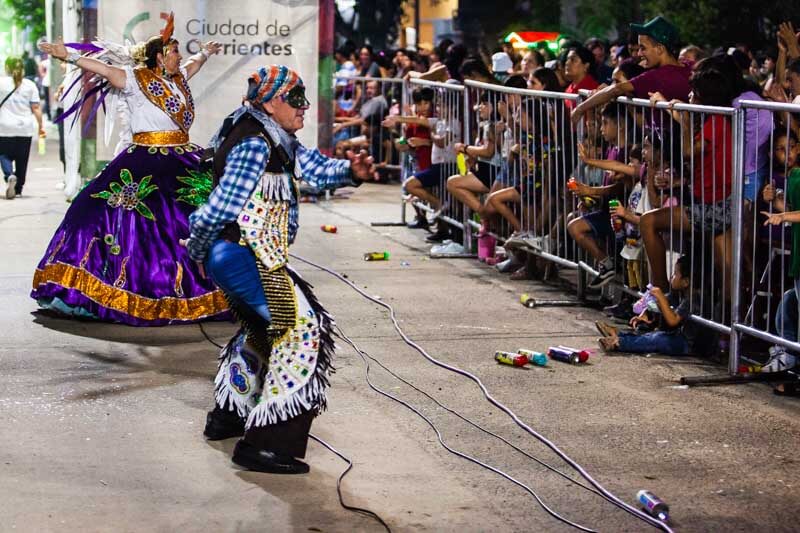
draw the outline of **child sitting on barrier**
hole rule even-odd
[[[567,227],[569,233],[579,246],[594,258],[598,267],[598,275],[588,284],[588,288],[599,288],[610,282],[615,273],[613,260],[600,246],[598,241],[615,237],[615,228],[612,228],[608,205],[608,200],[624,198],[625,190],[632,186],[635,170],[621,161],[625,156],[625,131],[624,124],[625,110],[615,101],[603,107],[601,114],[602,119],[600,131],[603,138],[609,145],[605,159],[621,164],[606,173],[602,186],[593,188],[577,181],[573,193],[580,197],[602,198],[600,208],[570,221]],[[587,158],[586,146],[582,145],[578,149],[581,160],[596,163],[591,166],[598,166],[599,161]],[[614,171],[621,169],[621,173]]]
[[[428,204],[435,211],[427,217],[429,224],[439,216],[442,210],[442,203],[440,199],[432,190],[437,189],[441,191],[447,179],[455,167],[455,158],[454,145],[460,138],[460,123],[457,117],[459,100],[454,98],[449,105],[444,105],[438,118],[430,118],[431,136],[433,143],[431,153],[431,166],[427,169],[416,173],[403,184],[405,191],[410,195]],[[438,229],[437,234],[446,232],[448,224],[443,224]]]
[[[701,299],[698,293],[699,267],[691,254],[684,254],[676,262],[670,282],[670,291],[666,295],[658,286],[651,289],[655,304],[653,309],[647,309],[630,321],[631,327],[635,329],[641,323],[652,325],[656,322],[656,313],[660,314],[660,326],[657,330],[639,334],[632,331],[621,332],[616,328],[603,322],[596,322],[596,327],[602,336],[598,341],[603,350],[636,353],[660,353],[670,355],[686,355],[692,353],[704,356],[710,343],[702,342],[700,328],[689,319],[690,315],[697,312]]]
[[[652,284],[664,290],[668,287],[665,243],[661,232],[675,230],[681,232],[695,231],[698,235],[709,234],[714,243],[715,266],[729,284],[733,251],[731,224],[732,207],[731,194],[733,144],[732,139],[732,126],[729,117],[712,113],[696,114],[697,118],[704,117],[705,121],[698,127],[691,126],[689,113],[672,110],[672,117],[681,124],[682,140],[676,138],[673,142],[683,145],[685,158],[693,162],[692,199],[686,199],[684,207],[663,207],[644,214],[640,221],[640,227],[651,270]],[[699,61],[690,81],[692,88],[690,103],[695,104],[730,108],[734,96],[735,84],[726,71],[715,63],[715,57]],[[660,93],[654,93],[652,102],[666,101]],[[730,287],[724,287],[721,292],[726,300],[730,295]]]
[[[431,166],[432,140],[429,119],[433,111],[434,90],[427,87],[419,87],[412,92],[412,99],[414,103],[414,115],[410,116],[392,115],[382,121],[382,127],[393,128],[399,124],[403,125],[404,135],[395,141],[395,147],[399,153],[410,152],[413,157],[413,167],[415,173],[423,172]],[[408,226],[414,228],[427,228],[427,219],[418,211],[416,221]]]
[[[462,203],[474,212],[481,212],[481,204],[479,195],[488,193],[500,171],[502,163],[502,156],[498,147],[501,137],[498,133],[497,128],[499,117],[496,108],[492,103],[488,92],[482,92],[477,109],[480,120],[478,137],[474,145],[466,145],[460,142],[454,144],[454,152],[463,154],[469,160],[467,175],[455,175],[448,178],[447,189],[455,199]]]

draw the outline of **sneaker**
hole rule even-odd
[[[450,235],[449,229],[445,226],[436,230],[438,231],[429,235],[424,240],[429,243],[442,243],[446,241]],[[441,221],[439,225],[442,225]]]
[[[618,337],[618,329],[605,322],[601,321],[596,321],[595,324],[596,328],[600,334],[604,337]]]
[[[621,300],[618,304],[605,307],[603,310],[606,315],[616,319],[623,320],[627,321],[634,316],[631,310],[631,306],[629,302],[625,300]]]
[[[17,194],[16,190],[16,186],[17,180],[16,176],[12,174],[8,177],[7,182],[6,194],[6,198],[10,200],[15,198]]]
[[[598,268],[598,273],[596,277],[588,284],[588,288],[593,289],[601,288],[607,284],[613,279],[615,275],[615,271],[606,267],[604,264],[600,264]]]
[[[417,217],[413,222],[407,223],[407,227],[410,229],[428,229],[429,225],[425,217]]]
[[[518,247],[526,245],[525,239],[533,236],[529,232],[519,231],[511,234],[505,241],[505,245],[510,245],[513,247]]]
[[[433,254],[439,253],[439,251],[443,249],[448,245],[453,242],[451,239],[446,239],[440,244],[435,245],[431,248],[430,252]]]
[[[500,273],[508,273],[513,272],[519,269],[523,264],[514,257],[512,254],[508,259],[497,264],[496,267]]]
[[[440,246],[434,246],[431,250],[431,254],[435,255],[444,256],[452,255],[455,256],[463,255],[465,253],[464,248],[461,244],[451,241],[447,243]]]
[[[761,372],[772,373],[790,370],[796,366],[796,358],[794,355],[787,353],[783,347],[779,346],[772,346],[769,350],[770,357],[766,364],[762,367]]]

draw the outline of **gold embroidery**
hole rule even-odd
[[[83,269],[88,261],[92,249],[95,243],[98,239],[98,237],[93,237],[89,244],[83,257],[79,264],[79,268]]]
[[[123,288],[127,281],[126,274],[126,265],[129,260],[130,256],[126,256],[122,261],[120,269],[120,273],[118,277],[114,283],[114,287],[119,288]]]
[[[46,264],[50,264],[54,261],[55,257],[62,247],[65,241],[66,235],[64,232],[59,242],[55,248],[50,256],[49,256]]]
[[[183,268],[181,264],[176,261],[177,269],[176,277],[174,285],[174,289],[175,293],[178,297],[183,297],[184,293],[182,288]]]
[[[145,320],[174,320],[179,321],[196,320],[215,315],[227,310],[227,303],[221,291],[217,290],[192,298],[183,298],[167,297],[155,299],[142,296],[107,284],[84,269],[63,263],[55,263],[42,269],[37,269],[33,281],[33,289],[50,282],[69,289],[79,290],[83,295],[104,307],[127,314],[132,317]]]
[[[174,130],[170,131],[160,131],[142,132],[133,134],[132,140],[133,144],[145,146],[172,146],[176,147],[185,145],[189,143],[189,136],[185,131],[179,130]],[[182,148],[180,153],[184,152]]]
[[[193,100],[187,84],[182,74],[178,73],[173,77],[179,90],[183,94],[185,103],[171,91],[165,80],[159,77],[149,69],[144,67],[134,68],[135,78],[141,90],[148,100],[168,115],[184,132],[188,132],[194,119],[194,109]]]

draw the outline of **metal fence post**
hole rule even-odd
[[[732,180],[733,208],[732,216],[733,230],[732,269],[731,287],[732,287],[730,316],[731,324],[729,350],[728,372],[732,375],[737,375],[740,359],[740,347],[741,335],[735,326],[740,320],[740,309],[741,289],[740,285],[743,256],[743,221],[744,153],[745,131],[745,109],[741,108],[735,109],[733,117],[733,130],[732,134],[734,151]]]

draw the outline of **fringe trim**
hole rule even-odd
[[[262,401],[251,411],[245,428],[268,426],[295,417],[305,412],[312,411],[318,414],[326,410],[327,406],[326,388],[330,385],[329,378],[335,371],[332,362],[336,347],[333,338],[333,332],[335,324],[333,317],[327,312],[313,293],[311,285],[301,278],[299,274],[287,266],[287,271],[295,284],[303,293],[319,321],[319,347],[314,375],[303,387],[285,399],[279,400]]]
[[[264,200],[283,201],[292,201],[291,177],[284,173],[275,173],[265,172],[262,176],[262,192]]]
[[[250,397],[244,397],[232,391],[228,380],[229,366],[231,358],[235,356],[238,344],[240,350],[245,341],[242,337],[244,330],[240,329],[228,342],[223,348],[220,353],[219,362],[219,369],[215,379],[215,399],[216,403],[221,409],[229,411],[236,411],[241,418],[247,418],[250,411],[247,400]]]

